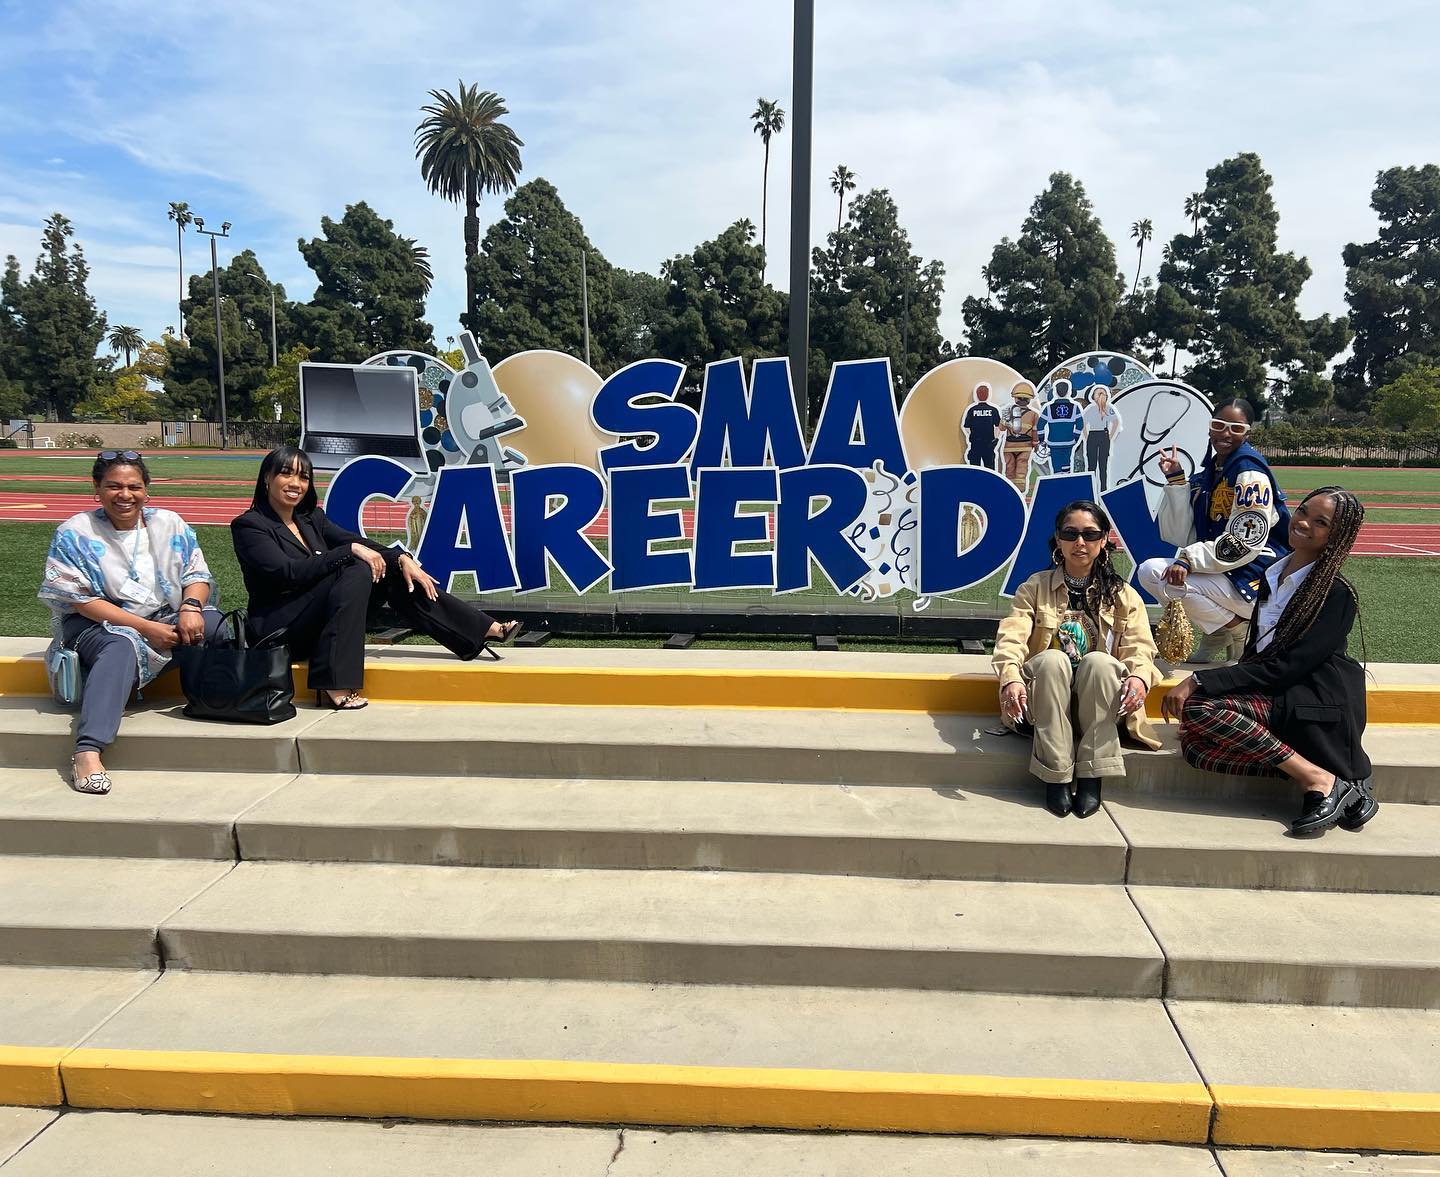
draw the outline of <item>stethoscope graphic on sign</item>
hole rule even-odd
[[[1151,485],[1164,486],[1168,481],[1159,469],[1159,459],[1166,447],[1164,443],[1178,429],[1195,403],[1192,397],[1176,389],[1161,389],[1152,393],[1147,403],[1140,427],[1140,455],[1134,467],[1127,475],[1117,481],[1117,485],[1141,476]],[[1193,456],[1183,447],[1172,447],[1181,463],[1187,479],[1194,472],[1195,464]],[[1146,469],[1153,461],[1156,473],[1152,474]]]

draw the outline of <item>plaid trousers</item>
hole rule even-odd
[[[1259,693],[1215,697],[1193,696],[1185,703],[1179,735],[1182,752],[1188,763],[1203,770],[1236,775],[1259,776],[1279,776],[1278,765],[1293,754],[1293,749],[1278,738],[1268,726],[1273,707],[1271,698]]]

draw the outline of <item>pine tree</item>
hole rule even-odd
[[[1408,367],[1440,363],[1440,167],[1430,164],[1419,167],[1395,167],[1379,173],[1370,204],[1380,219],[1380,232],[1373,242],[1346,245],[1343,256],[1347,269],[1347,298],[1354,335],[1354,352],[1335,372],[1337,401],[1349,409],[1367,408],[1377,388],[1397,380]]]
[[[1270,193],[1271,180],[1257,155],[1244,152],[1211,168],[1198,203],[1192,203],[1196,232],[1177,235],[1166,248],[1156,299],[1156,327],[1195,358],[1185,378],[1216,400],[1243,396],[1263,410],[1271,390],[1280,393],[1290,409],[1325,403],[1332,393],[1324,368],[1349,342],[1348,321],[1324,315],[1312,320],[1302,319],[1296,301],[1311,271],[1306,259],[1277,251],[1278,214]]]
[[[1104,231],[1081,184],[1066,172],[1052,173],[1047,188],[1035,198],[1017,239],[1002,238],[982,272],[987,288],[986,298],[967,297],[962,307],[969,353],[998,359],[1025,373],[1043,373],[1069,356],[1089,350],[1106,337],[1126,284],[1118,271],[1114,246]]]

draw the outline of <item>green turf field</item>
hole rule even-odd
[[[1434,579],[1440,572],[1440,559],[1352,558],[1345,567],[1361,596],[1365,648],[1370,660],[1378,662],[1438,662],[1440,654],[1428,624],[1434,609]],[[55,527],[47,523],[0,523],[0,547],[7,557],[0,565],[0,636],[38,636],[46,633],[47,612],[35,596],[46,549]],[[221,590],[224,607],[244,606],[245,593],[226,527],[198,527],[196,531]],[[1004,611],[998,576],[951,599],[933,603],[930,609],[950,615],[998,615]],[[574,607],[574,595],[558,590],[517,599],[502,593],[486,600],[492,612],[505,617],[507,602],[523,608]],[[810,608],[822,611],[837,601],[829,589],[815,589],[781,598],[775,604],[786,612]],[[807,649],[808,641],[785,639],[717,639],[713,645],[776,649]],[[945,643],[862,642],[846,640],[843,648],[898,651],[947,649]],[[678,608],[694,607],[694,594],[664,591],[634,595],[647,604],[672,603]],[[565,645],[604,644],[626,646],[646,644],[645,637],[556,640]],[[724,598],[706,595],[715,609],[759,603],[760,595],[726,594]],[[1351,653],[1360,654],[1359,637],[1352,637]],[[888,604],[891,612],[900,606],[893,600]]]

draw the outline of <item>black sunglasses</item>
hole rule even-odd
[[[1058,538],[1067,542],[1074,542],[1082,538],[1088,542],[1095,542],[1104,538],[1105,534],[1102,530],[1095,528],[1080,529],[1073,527],[1064,527],[1057,531]]]
[[[118,459],[130,462],[140,461],[142,456],[138,451],[128,449],[123,451],[111,450],[103,450],[99,452],[98,458],[103,461],[114,461]]]

